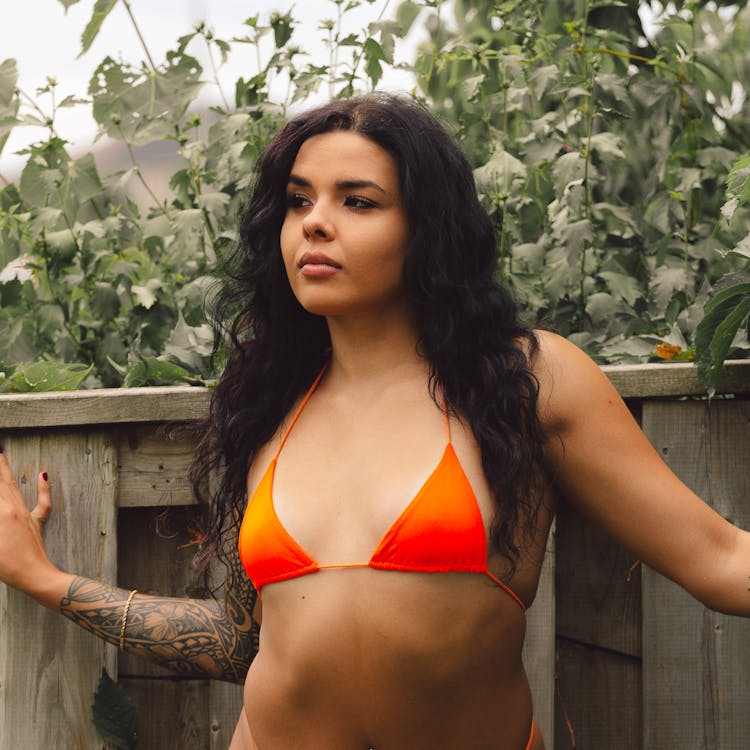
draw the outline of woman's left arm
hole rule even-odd
[[[669,469],[645,437],[616,390],[594,362],[572,344],[554,334],[540,334],[540,350],[534,369],[540,383],[540,415],[548,433],[546,456],[554,478],[565,499],[578,508],[639,559],[676,582],[709,608],[730,614],[750,616],[750,534],[730,524],[698,497]]]

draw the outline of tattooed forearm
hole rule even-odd
[[[203,676],[237,682],[242,681],[258,647],[258,629],[251,616],[255,592],[250,586],[250,592],[233,592],[225,601],[186,599],[135,594],[128,610],[125,649],[184,675]],[[80,626],[110,643],[119,644],[124,608],[130,592],[78,576],[73,581],[66,596],[60,601],[60,612]],[[244,601],[238,598],[240,593],[250,594],[251,599]]]

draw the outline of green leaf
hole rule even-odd
[[[101,26],[106,17],[117,4],[118,0],[96,0],[92,16],[90,20],[85,28],[81,38],[82,47],[78,56],[79,58],[88,50],[100,31]]]
[[[638,284],[636,279],[629,275],[613,271],[601,271],[599,275],[604,278],[611,292],[625,300],[629,305],[633,306],[639,298],[643,297],[643,293]]]
[[[120,63],[109,57],[105,58],[95,71],[89,83],[89,90],[93,103],[93,114],[102,132],[117,140],[124,140],[134,145],[143,146],[155,141],[172,137],[188,107],[202,86],[200,79],[202,68],[195,58],[184,54],[169,53],[167,64],[154,73]]]
[[[15,98],[17,81],[18,75],[16,62],[13,58],[9,58],[0,63],[0,116],[6,116],[5,110],[10,107]]]
[[[0,392],[9,393],[17,393],[76,390],[80,384],[88,375],[91,371],[93,366],[87,366],[80,364],[68,364],[46,361],[38,361],[18,367],[11,377],[0,382]]]
[[[75,192],[79,204],[84,204],[91,200],[102,196],[103,190],[103,186],[99,176],[94,157],[92,153],[87,153],[72,163],[68,175],[73,184],[72,186]]]
[[[727,178],[727,193],[728,197],[736,197],[741,205],[750,199],[750,153],[739,159],[732,167]]]
[[[294,24],[294,20],[290,13],[282,14],[275,11],[270,18],[270,24],[273,30],[276,50],[284,47],[291,37],[293,32]]]
[[[157,278],[152,278],[142,285],[133,285],[130,292],[134,295],[137,304],[148,310],[156,303],[157,299],[156,293],[162,286],[162,280]]]
[[[707,316],[711,315],[723,306],[725,302],[739,296],[750,295],[750,282],[740,282],[736,283],[730,283],[727,285],[722,285],[721,289],[716,293],[706,305],[704,309],[704,315]],[[738,274],[739,277],[745,277],[747,274]],[[732,277],[726,277],[726,281],[731,281]]]
[[[138,730],[138,724],[136,708],[133,701],[122,686],[112,680],[105,669],[102,669],[101,678],[96,690],[92,707],[92,720],[97,730],[104,739],[122,750],[132,750],[136,745]]]
[[[610,156],[619,159],[624,159],[625,155],[621,147],[620,139],[616,134],[609,132],[601,132],[591,136],[590,141],[591,149],[604,156]]]
[[[562,196],[565,188],[571,183],[583,179],[585,171],[585,158],[578,152],[569,152],[559,157],[556,161],[553,168],[553,175],[555,179],[555,189],[558,196]]]
[[[700,374],[712,393],[715,390],[720,377],[723,364],[731,348],[731,344],[740,328],[747,320],[750,315],[750,291],[743,296],[715,309],[712,314],[706,315],[699,325],[696,331],[696,351]],[[706,348],[706,339],[710,334],[710,342]]]
[[[67,12],[68,8],[78,3],[81,0],[58,0],[63,6],[66,12]]]
[[[531,75],[532,87],[533,92],[536,98],[541,101],[542,97],[557,83],[560,77],[560,68],[556,65],[547,65],[535,69]]]
[[[153,357],[145,357],[140,360],[128,370],[123,383],[124,387],[160,386],[177,384],[187,382],[191,377],[190,373],[182,367],[176,364]]]
[[[688,271],[683,264],[675,261],[670,265],[663,265],[656,268],[652,277],[651,291],[659,314],[663,314],[668,304],[676,292],[682,291],[686,290],[690,281],[690,277]]]
[[[493,154],[489,161],[482,166],[474,170],[474,175],[478,190],[485,194],[491,195],[496,193],[505,196],[511,196],[523,183],[526,178],[527,172],[526,166],[518,159],[500,147]]]
[[[371,37],[367,37],[363,47],[365,59],[365,71],[372,83],[372,87],[375,88],[382,76],[383,72],[380,62],[386,60],[384,51],[380,43]]]
[[[109,283],[101,282],[97,282],[89,304],[92,312],[99,318],[105,321],[113,320],[119,312],[120,308],[120,299],[115,288]]]
[[[401,26],[403,35],[407,35],[409,31],[419,15],[422,9],[412,0],[404,0],[398,7],[396,13],[396,17],[397,23]]]

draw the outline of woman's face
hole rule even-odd
[[[393,157],[374,142],[354,132],[335,131],[311,137],[303,143],[292,167],[287,186],[287,208],[280,238],[283,260],[292,290],[303,307],[311,313],[328,316],[377,314],[404,300],[402,275],[409,230],[402,202],[397,165]]]

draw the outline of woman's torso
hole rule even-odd
[[[366,750],[411,750],[465,747],[492,750],[525,750],[533,710],[521,658],[526,616],[515,600],[486,576],[475,572],[407,572],[359,567],[326,570],[269,584],[262,589],[261,648],[247,675],[244,707],[254,740],[262,750]],[[328,387],[325,378],[305,407],[283,446],[273,475],[272,492],[274,514],[295,542],[320,564],[364,563],[442,459],[447,441],[443,415],[428,395],[425,378],[405,377],[383,389],[354,396]],[[528,604],[533,601],[552,510],[542,510],[534,543],[526,546],[512,581],[506,581],[507,563],[498,555],[489,553],[486,566]],[[492,516],[490,493],[483,475],[478,448],[469,429],[454,417],[450,421],[450,440],[487,530]],[[285,426],[258,454],[247,479],[251,498],[282,440]]]

